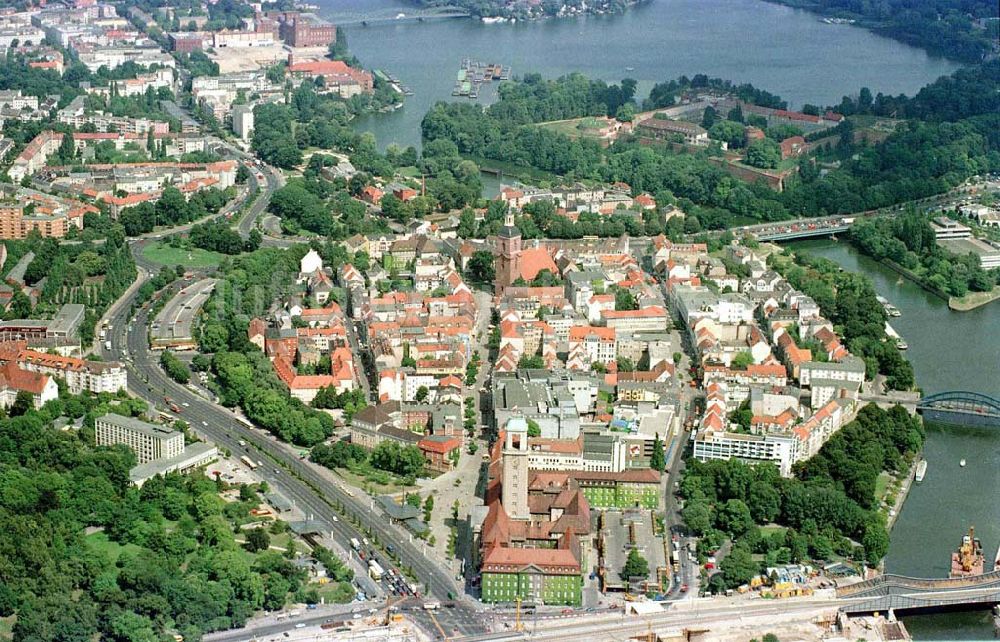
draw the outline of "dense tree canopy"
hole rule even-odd
[[[735,588],[759,572],[761,565],[750,558],[751,553],[765,554],[767,565],[810,558],[825,560],[835,553],[845,556],[855,555],[854,541],[862,545],[864,558],[873,566],[885,555],[888,539],[883,516],[878,510],[875,481],[881,472],[900,473],[923,445],[923,424],[898,406],[886,412],[871,403],[860,410],[856,418],[829,439],[816,456],[795,466],[795,478],[781,478],[773,464],[750,465],[737,460],[688,463],[679,489],[686,502],[682,514],[687,527],[702,538],[705,553],[716,549],[726,537],[737,543],[722,565],[722,587]],[[774,523],[787,527],[787,531],[764,537],[758,527]]]
[[[93,420],[116,404],[116,412],[142,412],[144,404],[103,395],[95,397],[66,397],[49,403],[40,411],[30,409],[21,417],[0,419],[0,559],[0,616],[18,615],[13,630],[13,640],[161,640],[174,630],[194,641],[206,632],[241,626],[259,608],[281,608],[292,595],[299,600],[317,599],[305,587],[305,574],[275,552],[240,553],[234,538],[234,527],[251,521],[249,510],[257,505],[256,492],[242,493],[248,499],[226,504],[219,497],[217,483],[200,474],[154,478],[138,489],[129,482],[129,468],[135,465],[135,455],[124,446],[94,448]],[[50,421],[60,415],[85,418],[83,431],[66,433],[51,427]],[[337,580],[350,579],[350,571],[334,560],[330,567]],[[98,529],[85,536],[85,528]]]

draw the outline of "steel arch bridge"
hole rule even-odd
[[[922,398],[916,407],[926,420],[936,422],[951,424],[977,426],[995,426],[1000,427],[1000,400],[981,393],[966,391],[949,391],[935,394]]]

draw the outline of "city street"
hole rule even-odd
[[[163,407],[163,398],[168,395],[182,410],[178,417],[188,422],[199,433],[233,453],[246,454],[254,459],[270,462],[259,470],[262,478],[292,501],[313,519],[320,520],[336,540],[345,548],[351,538],[365,535],[354,528],[346,517],[351,513],[367,523],[368,531],[384,542],[392,542],[403,564],[412,568],[430,593],[443,599],[449,594],[461,595],[462,591],[449,572],[427,557],[384,520],[370,520],[372,513],[367,501],[350,495],[319,472],[315,466],[271,445],[262,432],[248,427],[232,411],[207,401],[187,388],[168,379],[149,350],[146,312],[141,310],[131,325],[126,317],[135,296],[133,291],[117,308],[111,320],[111,351],[103,351],[104,358],[122,360],[129,369],[129,390],[153,404]],[[441,613],[447,624],[465,634],[484,630],[478,619],[465,616],[475,608],[472,602],[460,601],[455,608]],[[334,509],[334,502],[345,507],[343,514]],[[143,264],[141,254],[136,257],[137,263]],[[245,441],[247,446],[240,446],[239,440]]]

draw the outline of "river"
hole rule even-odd
[[[912,488],[892,532],[886,567],[889,572],[918,577],[946,577],[950,566],[950,556],[971,524],[983,543],[987,564],[991,564],[1000,542],[1000,459],[1000,428],[959,428],[928,424],[924,455],[929,464],[925,480]],[[897,273],[861,254],[845,241],[816,240],[792,243],[793,248],[831,259],[846,269],[872,277],[876,290],[901,310],[902,316],[889,321],[910,345],[906,355],[913,364],[918,385],[928,394],[953,390],[972,390],[1000,397],[1000,302],[963,313],[950,311],[945,302],[906,280],[900,282]],[[993,639],[991,622],[986,612],[905,618],[905,622],[916,640],[958,640]],[[968,460],[965,469],[958,465],[962,458]]]
[[[450,96],[459,64],[466,57],[512,66],[515,76],[532,71],[550,78],[576,71],[614,83],[627,76],[639,80],[638,93],[644,97],[655,82],[701,73],[752,84],[782,96],[795,108],[806,102],[822,105],[839,103],[843,95],[856,93],[863,85],[886,94],[911,93],[940,76],[951,73],[958,65],[854,26],[823,24],[814,14],[758,0],[650,0],[619,16],[592,16],[514,24],[487,25],[468,19],[346,25],[349,48],[367,67],[388,70],[416,92],[399,111],[359,119],[358,128],[373,132],[382,148],[391,143],[419,145],[419,121],[433,103],[440,100],[469,100]],[[317,0],[321,15],[335,21],[369,13],[412,9],[412,4],[395,0]]]

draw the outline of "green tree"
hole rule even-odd
[[[268,550],[270,543],[270,536],[264,528],[255,528],[247,531],[246,538],[246,549],[251,552],[256,552]]]
[[[429,389],[425,386],[420,386],[417,390],[414,397],[416,402],[422,402],[426,400],[429,394]]]
[[[654,435],[653,450],[650,460],[650,468],[658,471],[662,473],[666,467],[666,463],[663,444],[658,432]]]
[[[635,297],[628,289],[622,288],[616,288],[615,293],[615,311],[621,311],[638,310],[638,303]]]
[[[702,535],[711,528],[712,520],[712,513],[710,504],[703,499],[690,499],[686,502],[682,512],[683,519],[688,528],[697,535]]]
[[[716,520],[718,528],[730,534],[734,539],[740,537],[754,526],[754,523],[750,511],[745,502],[739,499],[730,499],[717,511]]]
[[[748,582],[760,572],[760,565],[752,559],[751,551],[744,545],[740,543],[734,545],[730,552],[722,561],[719,567],[727,588],[736,588]]]
[[[649,574],[649,566],[647,560],[639,554],[638,550],[633,548],[629,552],[625,562],[620,573],[622,580],[629,581],[632,577],[646,579]]]
[[[494,258],[493,253],[485,250],[477,250],[473,254],[468,263],[468,272],[472,280],[481,283],[492,283],[495,278]]]
[[[871,566],[877,565],[885,556],[888,551],[889,543],[889,536],[884,523],[880,517],[872,517],[865,528],[864,535],[861,541],[865,551],[866,558]]]
[[[34,398],[31,392],[24,390],[19,390],[17,393],[13,404],[8,411],[9,416],[14,417],[18,417],[23,415],[34,408]]]
[[[772,169],[777,167],[781,160],[781,151],[779,145],[771,139],[763,139],[752,142],[747,148],[745,162],[749,165],[764,169]]]
[[[731,368],[738,370],[746,370],[746,368],[754,363],[754,359],[752,355],[749,351],[744,350],[734,356],[731,361]]]
[[[428,495],[425,500],[423,504],[424,517],[424,521],[429,523],[433,509],[434,505],[434,499],[433,495]]]
[[[526,419],[527,427],[527,435],[532,438],[536,438],[541,436],[541,430],[539,424],[535,420],[531,419]]]

